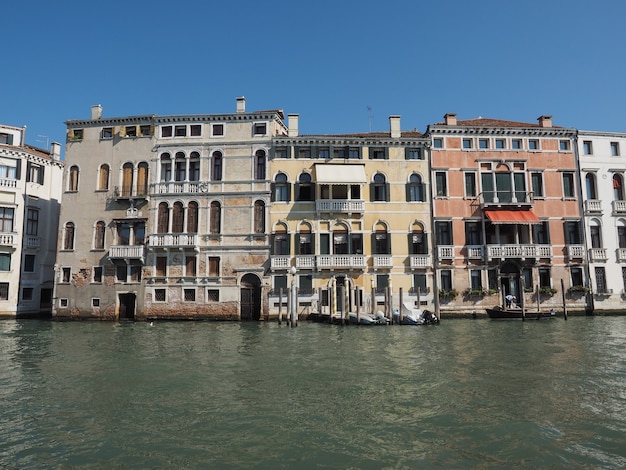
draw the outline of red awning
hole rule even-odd
[[[487,218],[494,224],[537,224],[541,222],[533,212],[529,210],[520,210],[516,211],[508,210],[485,210],[484,212]]]

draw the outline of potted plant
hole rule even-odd
[[[557,291],[556,289],[549,286],[539,287],[539,293],[545,295],[554,295]]]
[[[454,299],[458,294],[458,292],[454,289],[447,290],[445,289],[440,289],[439,292],[439,299],[443,301],[448,301]]]

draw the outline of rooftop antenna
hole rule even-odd
[[[369,131],[371,134],[372,130],[372,110],[371,106],[368,105],[367,107],[369,119]]]
[[[42,148],[48,149],[49,143],[49,136],[41,135],[37,135],[38,139],[36,139],[36,142],[41,143],[45,143],[45,146]]]

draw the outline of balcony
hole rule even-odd
[[[147,187],[141,188],[137,188],[129,186],[115,186],[113,192],[113,199],[117,201],[120,200],[144,200],[148,198],[148,191]]]
[[[552,258],[552,250],[550,245],[527,245],[513,244],[511,245],[487,245],[487,254],[488,260],[497,259],[529,259]]]
[[[594,213],[595,214],[601,214],[602,212],[602,201],[600,200],[585,200],[584,203],[584,209],[586,214]]]
[[[575,259],[580,259],[584,258],[585,254],[585,250],[583,245],[566,245],[566,251],[567,255],[570,260]]]
[[[207,183],[197,182],[169,181],[171,182],[163,182],[155,183],[150,185],[150,193],[154,195],[183,194],[190,194],[203,193],[207,191]]]
[[[9,178],[0,178],[0,187],[3,188],[16,188],[17,186],[17,179]]]
[[[149,236],[148,246],[152,248],[177,248],[181,249],[190,247],[195,249],[198,245],[198,234],[176,233],[178,234],[153,234]]]
[[[438,259],[441,260],[450,260],[454,259],[454,246],[443,246],[443,245],[437,247]]]
[[[615,200],[613,201],[612,202],[612,213],[615,214],[626,214],[626,201],[620,200]]]
[[[380,268],[389,268],[393,267],[393,262],[392,255],[374,255],[372,256],[373,260],[373,266],[375,269]]]
[[[301,269],[315,269],[316,264],[315,261],[315,256],[313,255],[299,255],[297,256],[296,257],[296,268]]]
[[[145,245],[115,245],[110,247],[108,255],[109,259],[137,260],[139,260],[143,265],[145,258]]]
[[[270,266],[272,271],[277,270],[288,270],[291,266],[291,257],[288,255],[280,255],[276,256],[270,256]]]
[[[604,248],[590,248],[589,251],[589,260],[593,262],[594,261],[606,261],[608,258],[607,254],[607,250]]]
[[[366,269],[365,257],[364,255],[318,255],[316,260],[318,269]]]
[[[7,246],[14,247],[17,240],[16,235],[12,233],[0,233],[0,246]]]
[[[26,235],[23,240],[24,246],[26,248],[39,248],[40,246],[40,237],[36,236],[32,236]]]
[[[616,255],[618,263],[619,262],[626,262],[626,248],[618,248],[616,251]]]
[[[483,246],[481,245],[468,245],[466,246],[467,254],[467,258],[470,259],[482,259],[484,254]]]
[[[515,191],[507,190],[505,191],[486,191],[479,194],[479,201],[481,209],[490,208],[504,208],[508,207],[515,208],[530,208],[534,206],[533,191]]]
[[[432,265],[430,255],[426,254],[418,254],[414,255],[410,255],[410,269],[420,269],[429,267]]]
[[[365,202],[361,200],[327,199],[329,200],[316,200],[316,208],[317,214],[326,213],[335,214],[333,213],[346,214],[351,214],[362,215],[365,210]]]

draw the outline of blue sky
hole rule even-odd
[[[27,127],[27,143],[43,146],[50,141],[64,142],[65,120],[89,118],[91,104],[102,104],[104,117],[150,114],[234,113],[236,96],[246,96],[247,110],[276,109],[299,114],[301,134],[362,132],[370,130],[369,106],[372,130],[388,130],[388,115],[402,115],[402,128],[423,130],[448,112],[457,113],[459,119],[482,117],[531,122],[544,113],[552,115],[555,125],[581,129],[626,132],[626,27],[626,0],[536,0],[449,0],[438,2],[414,0],[333,0],[266,2],[244,0],[212,1],[112,0],[107,2],[23,0],[4,4],[0,32],[4,58],[0,81],[3,97],[0,107],[0,123]]]

